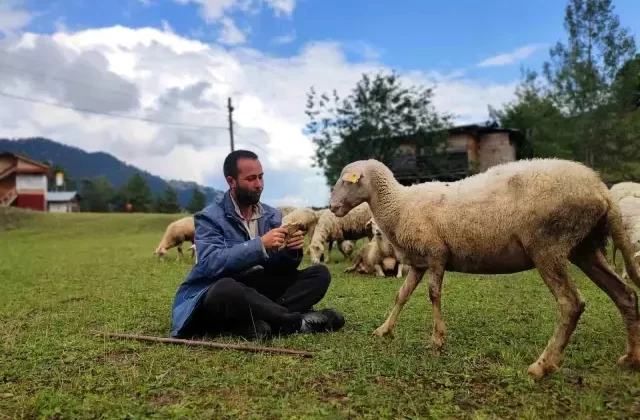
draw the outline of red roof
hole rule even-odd
[[[0,152],[0,157],[12,157],[18,160],[21,160],[37,166],[47,171],[48,171],[50,167],[46,164],[35,160],[25,155],[17,153],[11,152]]]

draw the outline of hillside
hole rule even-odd
[[[160,192],[169,184],[177,191],[179,203],[185,207],[190,203],[194,188],[199,188],[205,193],[208,203],[212,202],[220,192],[213,188],[201,186],[193,182],[174,180],[167,180],[131,165],[126,164],[108,153],[100,152],[89,153],[79,148],[62,144],[46,138],[30,138],[13,140],[0,139],[0,151],[6,151],[24,154],[34,159],[63,167],[72,178],[92,178],[104,175],[116,189],[124,185],[129,178],[136,173],[140,173],[147,181],[153,193],[156,194]]]

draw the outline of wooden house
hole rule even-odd
[[[46,196],[48,183],[47,176],[49,172],[49,166],[45,164],[29,158],[23,155],[9,152],[0,152],[0,206],[12,206],[20,208],[41,211],[46,211]]]
[[[457,126],[447,130],[447,139],[444,154],[430,156],[422,151],[417,144],[416,138],[410,136],[400,139],[396,154],[390,168],[399,182],[404,185],[409,185],[432,180],[449,181],[454,181],[485,170],[499,163],[514,161],[518,159],[522,153],[519,149],[523,139],[522,134],[517,130],[493,126],[473,125]]]

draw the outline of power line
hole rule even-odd
[[[144,118],[134,117],[92,110],[43,101],[41,100],[13,94],[0,90],[0,96],[3,96],[24,101],[41,104],[64,109],[72,110],[77,112],[81,112],[94,114],[136,121],[140,121],[162,125],[173,126],[195,129],[205,129],[228,130],[228,127],[199,125],[173,122],[165,122]]]
[[[42,77],[60,81],[68,84],[72,84],[87,87],[93,90],[102,91],[108,93],[113,97],[115,95],[120,95],[127,98],[134,98],[130,91],[126,91],[121,89],[107,88],[90,83],[70,79],[48,72],[44,72],[34,71],[34,69],[17,66],[7,63],[0,62],[0,67],[3,67]],[[163,103],[163,106],[171,109],[182,110],[174,105]],[[46,63],[30,58],[26,58],[42,66],[46,66]],[[94,95],[93,99],[106,103],[111,101],[105,101],[100,97],[95,97]],[[96,71],[101,71],[93,66],[88,65],[86,66]],[[0,50],[0,54],[8,55],[9,54],[5,51]],[[208,110],[218,113],[222,110],[217,109],[215,110]],[[70,69],[65,69],[65,72],[70,72]],[[80,73],[75,73],[80,77]]]

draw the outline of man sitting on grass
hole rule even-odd
[[[273,332],[281,334],[304,332],[336,331],[344,325],[344,316],[331,308],[315,311],[311,308],[324,297],[331,280],[331,273],[322,265],[297,270],[303,256],[304,232],[298,231],[290,236],[284,249],[278,250],[284,241],[286,228],[281,227],[282,215],[280,211],[259,201],[263,187],[263,171],[257,155],[250,151],[238,150],[229,154],[224,161],[223,170],[229,189],[220,203],[212,203],[194,215],[197,262],[178,289],[173,303],[171,336],[178,337],[211,333],[232,333],[251,339],[269,339]]]

